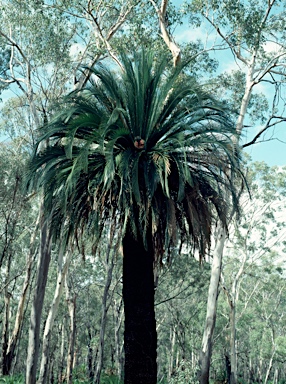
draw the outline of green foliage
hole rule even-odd
[[[67,20],[62,13],[52,8],[45,6],[39,6],[39,2],[32,0],[20,2],[14,0],[6,2],[1,0],[2,14],[2,31],[9,37],[9,26],[13,32],[12,39],[21,47],[23,47],[25,56],[39,67],[48,64],[62,61],[67,63],[68,55],[68,47],[70,43],[70,39],[71,31],[68,27]],[[14,52],[18,58],[20,53],[17,48]],[[5,39],[2,38],[1,42],[5,44]]]
[[[246,76],[244,72],[240,70],[237,70],[225,73],[218,76],[215,82],[216,95],[224,94],[223,98],[233,112],[236,118],[241,105],[241,101],[244,95],[245,89],[246,80],[245,78]],[[269,111],[269,104],[267,99],[265,95],[261,93],[255,93],[255,90],[251,95],[248,106],[248,117],[251,124],[262,124],[265,122],[267,114]]]
[[[230,231],[230,238],[234,237],[225,253],[224,279],[226,283],[231,282],[246,251],[250,258],[242,278],[237,310],[238,372],[250,372],[249,360],[254,370],[259,368],[264,372],[272,352],[273,334],[276,348],[272,372],[278,367],[283,376],[285,356],[285,269],[281,261],[285,257],[286,243],[281,234],[285,229],[284,211],[286,191],[285,168],[271,168],[264,163],[255,163],[248,171],[252,200],[243,213],[238,227]],[[95,37],[97,29],[91,16],[83,12],[87,0],[25,0],[1,0],[1,31],[12,37],[32,66],[33,101],[41,122],[50,117],[61,98],[73,85],[74,78],[81,74],[82,67],[98,55],[109,56],[105,42]],[[22,161],[34,140],[36,123],[26,93],[26,83],[13,83],[9,89],[19,94],[8,101],[1,110],[0,131],[13,140],[1,145],[0,170],[0,251],[7,249],[11,259],[8,291],[12,292],[10,312],[10,328],[11,332],[24,277],[25,262],[30,245],[30,236],[34,230],[34,217],[37,212],[37,201],[31,206],[18,189],[14,205],[12,198],[17,178],[23,174]],[[184,355],[188,372],[178,369],[172,381],[186,383],[193,373],[189,363],[192,357],[198,357],[205,318],[206,299],[209,270],[205,267],[200,269],[197,262],[186,253],[178,256],[178,249],[173,247],[163,260],[164,266],[156,289],[159,349],[158,360],[162,380],[166,383],[171,354],[170,332],[175,333],[173,367]],[[216,27],[228,37],[231,46],[247,58],[259,42],[257,73],[273,63],[275,54],[267,50],[267,41],[282,43],[282,49],[285,41],[285,2],[276,0],[269,18],[258,32],[268,1],[187,1],[184,9],[193,26],[202,25],[202,15],[210,17]],[[85,361],[89,341],[95,355],[99,340],[101,298],[106,274],[104,235],[94,257],[94,240],[85,233],[84,246],[74,256],[70,271],[74,291],[77,296],[77,356],[79,368],[74,371],[74,382],[88,383]],[[166,54],[167,48],[159,33],[157,14],[149,1],[128,1],[116,3],[105,0],[89,2],[94,5],[94,13],[104,35],[130,5],[132,9],[126,20],[109,42],[114,53],[122,51],[129,53],[142,45],[156,50],[155,61]],[[57,138],[65,160],[74,166],[67,181],[66,202],[72,196],[79,167],[84,175],[91,170],[95,163],[89,163],[91,153],[96,149],[97,141],[85,132],[86,146],[82,137],[77,133]],[[180,42],[183,58],[194,58],[183,70],[184,82],[187,73],[207,80],[208,73],[214,73],[220,64],[212,53],[206,52],[204,44],[196,41]],[[100,139],[106,138],[117,142],[112,153],[111,146],[104,147],[105,181],[107,186],[112,174],[119,178],[130,168],[121,166],[121,158],[128,160],[127,155],[120,155],[117,146],[126,131],[111,132],[113,126],[126,117],[118,108],[108,121],[110,132],[100,131]],[[225,297],[221,291],[211,371],[219,381],[225,378],[224,353],[229,347],[228,311]],[[211,81],[205,88],[216,91],[219,98],[223,98],[235,112],[239,109],[245,86],[245,76],[242,65],[240,71],[228,72]],[[113,366],[114,330],[118,325],[113,317],[121,298],[121,256],[117,260],[118,264],[111,290],[107,325],[104,367]],[[60,365],[59,359],[61,336],[65,336],[66,349],[69,328],[66,304],[63,299],[51,338],[52,351],[50,357],[56,372]],[[159,143],[155,162],[158,182],[164,186],[164,196],[171,193],[168,187],[168,158],[163,151],[171,145],[164,139]],[[253,92],[248,107],[248,114],[253,124],[264,123],[269,112],[265,97]],[[26,307],[22,334],[17,353],[15,372],[24,372],[25,366],[30,305],[28,300]],[[0,43],[0,78],[13,80],[9,65],[11,57],[11,44],[1,36]],[[44,323],[54,290],[57,265],[57,248],[53,247],[53,260],[46,295],[43,319]],[[13,67],[17,77],[27,79],[26,62],[14,44]],[[173,32],[184,14],[173,5],[169,9],[169,30]],[[24,383],[24,376],[0,377],[0,383]],[[172,205],[169,210],[167,237],[172,237]],[[140,175],[140,162],[130,155],[132,169]],[[139,185],[139,198],[129,196],[125,199],[137,207],[141,198]],[[102,375],[103,383],[118,382],[115,377]],[[94,199],[94,185],[89,178],[91,192],[88,198]],[[133,149],[133,141],[138,124],[130,138],[130,153]],[[138,193],[135,175],[129,184]],[[274,102],[274,114],[278,115],[278,98]],[[277,71],[282,68],[275,66],[284,60],[282,55],[274,66]],[[5,249],[5,234],[9,235],[9,246]],[[0,290],[5,286],[3,268]],[[265,80],[277,81],[275,73]],[[227,47],[218,38],[219,49]],[[263,209],[263,214],[258,220],[255,214]],[[171,71],[167,65],[162,79]],[[109,68],[114,75],[117,70],[112,64]],[[86,99],[94,97],[89,89]],[[9,210],[11,220],[7,223],[6,217]],[[1,91],[9,86],[1,83]],[[2,310],[4,298],[2,294],[0,305]],[[141,122],[146,110],[141,110]],[[96,214],[91,203],[91,214]],[[282,87],[278,97],[283,97]],[[184,141],[179,137],[178,146]],[[121,326],[120,344],[123,338]],[[278,383],[286,383],[281,377]],[[170,258],[177,261],[170,264]],[[77,149],[83,149],[80,155]]]
[[[90,382],[87,378],[87,367],[84,365],[83,365],[76,367],[76,368],[73,372],[73,383],[78,384],[89,384]],[[122,382],[116,375],[103,372],[100,379],[100,384],[123,384],[123,380]]]
[[[0,377],[0,383],[3,384],[24,384],[25,380],[25,377],[22,375],[12,375],[14,376],[10,376]]]
[[[200,14],[204,16],[215,25],[219,25],[222,30],[224,30],[229,37],[231,43],[235,48],[242,47],[246,45],[252,48],[256,48],[266,40],[266,35],[270,33],[272,28],[277,32],[282,33],[285,25],[285,18],[283,21],[283,10],[284,6],[282,2],[276,2],[273,8],[272,16],[265,22],[264,18],[267,4],[263,1],[258,1],[252,0],[243,2],[239,1],[226,0],[222,1],[212,0],[205,1],[197,0],[192,0],[184,9],[189,13]],[[282,8],[282,13],[274,16],[276,10],[275,6]]]
[[[115,68],[99,65],[92,70],[97,79],[81,93],[72,93],[65,100],[65,106],[49,125],[42,129],[38,146],[49,138],[50,144],[45,150],[38,150],[29,164],[29,176],[37,187],[44,186],[45,204],[47,212],[53,211],[53,229],[59,231],[63,222],[68,236],[87,225],[98,231],[110,218],[119,213],[121,225],[130,224],[135,234],[140,232],[144,239],[148,225],[152,230],[158,256],[175,244],[178,238],[189,240],[202,256],[209,246],[212,222],[217,216],[226,227],[229,203],[237,210],[237,200],[234,176],[240,176],[239,159],[233,146],[232,137],[235,133],[231,121],[221,105],[199,87],[192,78],[180,77],[183,67],[169,68],[166,58],[154,61],[154,54],[141,51],[131,59],[122,52],[121,59],[124,70],[113,72]],[[228,201],[223,198],[227,190],[231,197]],[[226,176],[225,163],[229,165]]]
[[[173,376],[169,382],[169,384],[199,384],[199,382],[197,379],[196,372],[194,372],[189,361],[186,361],[182,360],[179,366]]]
[[[111,374],[112,375],[109,375],[105,373],[104,373],[101,375],[100,384],[123,384],[123,381],[121,380],[116,376]]]
[[[183,355],[186,364],[189,366],[192,351],[199,351],[203,332],[203,327],[205,315],[205,307],[207,300],[207,289],[210,276],[209,264],[205,263],[202,266],[191,254],[181,253],[171,257],[172,262],[166,260],[164,265],[159,275],[155,298],[156,320],[160,324],[158,334],[158,357],[160,376],[168,378],[171,373],[175,378],[180,371],[176,362],[178,354]],[[172,367],[170,373],[170,364]]]

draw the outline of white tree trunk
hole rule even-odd
[[[241,103],[239,115],[236,125],[236,131],[238,135],[239,138],[241,135],[245,118],[247,110],[250,100],[253,88],[255,84],[254,80],[253,80],[255,64],[256,64],[256,51],[255,51],[252,56],[251,60],[248,64],[248,70],[246,76],[246,83],[243,97]]]
[[[108,299],[109,291],[112,280],[114,265],[116,251],[118,248],[119,243],[115,244],[114,248],[112,247],[115,233],[115,225],[112,225],[110,229],[109,239],[109,243],[107,247],[106,254],[106,262],[105,266],[106,268],[107,274],[102,301],[102,309],[101,320],[100,337],[98,351],[98,355],[95,376],[95,383],[98,384],[100,383],[100,379],[103,363],[104,352],[105,332],[107,318],[107,314],[110,304],[110,300],[108,304]]]
[[[50,338],[53,327],[54,322],[58,309],[63,290],[64,282],[65,277],[72,257],[72,252],[68,251],[66,255],[66,259],[63,266],[63,260],[62,251],[60,251],[59,259],[58,263],[59,267],[57,279],[56,287],[53,300],[49,311],[45,326],[43,337],[43,341],[42,354],[39,378],[37,382],[39,384],[43,384],[47,383],[48,375],[49,364],[50,350]]]
[[[219,285],[221,273],[223,251],[226,238],[226,231],[219,222],[217,227],[215,235],[216,241],[216,245],[213,254],[213,258],[211,270],[211,275],[208,293],[207,310],[205,326],[203,337],[199,364],[200,368],[199,376],[200,384],[209,384],[209,376],[210,364],[212,348],[212,342],[213,334],[215,326],[217,305],[217,301],[219,293]]]
[[[64,319],[62,319],[62,323],[60,328],[61,338],[61,342],[60,357],[59,361],[58,378],[58,383],[62,383],[64,380],[65,356],[65,332]]]
[[[43,306],[50,261],[51,253],[51,238],[47,221],[43,220],[41,224],[40,249],[38,262],[36,284],[34,297],[32,305],[29,334],[27,363],[26,376],[26,384],[35,384],[36,382],[37,365],[38,361],[40,339],[39,335],[40,331],[41,318]]]
[[[169,359],[168,376],[169,381],[171,378],[171,376],[174,370],[174,360],[176,335],[175,327],[170,330],[170,341],[171,345]]]
[[[107,277],[104,289],[104,291],[102,299],[102,312],[101,319],[100,336],[98,352],[98,357],[96,370],[95,377],[95,383],[98,384],[100,383],[100,379],[103,363],[104,352],[105,332],[106,327],[107,315],[109,307],[109,305],[107,302],[109,291],[110,285],[112,280],[112,276],[114,265],[114,257],[115,252],[112,252],[112,259],[108,267]]]
[[[236,303],[234,304],[232,303],[230,310],[230,359],[231,369],[230,384],[236,384],[237,382],[237,361],[236,340]]]
[[[273,348],[271,356],[268,364],[267,371],[265,377],[264,384],[267,384],[268,380],[273,364],[273,360],[276,352],[275,337],[274,329],[272,329],[272,348]]]
[[[66,298],[68,306],[68,310],[70,319],[70,333],[68,353],[67,360],[67,367],[66,380],[67,384],[72,384],[73,365],[74,361],[74,351],[76,331],[76,318],[75,320],[76,312],[76,294],[72,294],[69,282],[68,274],[66,274],[65,278]]]
[[[8,290],[8,286],[7,282],[9,278],[10,267],[10,263],[11,259],[9,258],[7,261],[7,273],[5,285],[6,285],[4,292],[4,306],[3,317],[2,338],[2,370],[3,374],[7,375],[5,364],[5,359],[8,343],[9,328],[10,312],[10,300],[12,295],[11,294]]]
[[[202,343],[202,347],[201,351],[199,364],[200,366],[199,379],[201,384],[205,384],[209,383],[209,376],[210,364],[212,349],[212,341],[216,318],[217,301],[219,293],[219,285],[221,272],[223,251],[226,237],[226,231],[219,222],[215,233],[216,243],[215,248],[213,254],[213,258],[211,270],[211,275],[208,294],[207,311],[205,326]]]
[[[7,354],[5,358],[6,362],[7,373],[10,373],[12,366],[13,360],[15,356],[15,352],[16,348],[20,335],[23,320],[24,312],[24,307],[30,283],[32,271],[33,261],[34,263],[35,253],[38,252],[34,248],[36,237],[37,232],[39,227],[40,217],[40,213],[35,225],[35,228],[31,236],[30,242],[30,246],[29,251],[26,262],[26,268],[25,279],[23,284],[22,291],[19,301],[16,315],[15,320],[14,328],[8,343]]]
[[[180,48],[175,42],[169,33],[167,28],[165,19],[167,10],[168,2],[168,0],[162,0],[160,10],[154,0],[150,0],[151,3],[154,7],[158,15],[159,21],[160,30],[162,35],[162,37],[168,48],[172,54],[173,58],[173,63],[175,67],[180,63],[181,59],[181,52]]]
[[[119,302],[118,304],[115,299],[114,302],[114,326],[115,348],[115,357],[117,369],[117,375],[120,379],[123,365],[122,352],[122,343],[120,343],[120,330],[122,323],[124,315],[124,310],[122,297]]]

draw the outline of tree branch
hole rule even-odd
[[[174,41],[167,30],[165,18],[166,18],[166,14],[168,2],[168,0],[162,0],[161,7],[161,9],[158,8],[154,0],[150,0],[151,3],[155,9],[158,15],[159,19],[159,24],[162,35],[162,37],[170,51],[172,53],[174,66],[178,65],[180,63],[181,59],[181,51],[179,47]]]
[[[282,117],[275,116],[271,116],[268,120],[268,121],[264,127],[259,131],[251,141],[241,146],[244,148],[245,148],[256,143],[257,141],[266,130],[284,121],[285,123],[286,119],[286,118]],[[270,124],[270,121],[273,119],[279,119],[279,121],[275,121],[274,123]]]

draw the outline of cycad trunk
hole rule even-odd
[[[148,251],[145,249],[142,238],[135,239],[128,227],[123,240],[123,294],[125,318],[124,344],[125,356],[124,384],[156,384],[157,378],[157,339],[156,324],[154,306],[154,286],[153,267],[154,255],[152,243],[152,234],[147,234]]]

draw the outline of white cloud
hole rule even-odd
[[[196,28],[183,26],[179,28],[175,31],[174,35],[176,42],[180,43],[183,42],[188,42],[192,41],[201,40],[204,45],[207,46],[214,43],[217,37],[216,33],[208,31],[204,26],[203,26]]]
[[[264,49],[266,53],[277,53],[281,50],[281,46],[275,42],[271,42],[270,41],[266,42],[263,46],[263,50]]]
[[[75,43],[71,45],[70,50],[70,55],[72,58],[76,58],[84,52],[85,46],[79,43]]]
[[[229,53],[227,54],[225,54],[224,60],[220,60],[221,68],[222,71],[230,74],[231,72],[236,71],[242,69],[243,69],[242,66],[237,64],[237,62],[232,59],[232,55],[231,57]]]

